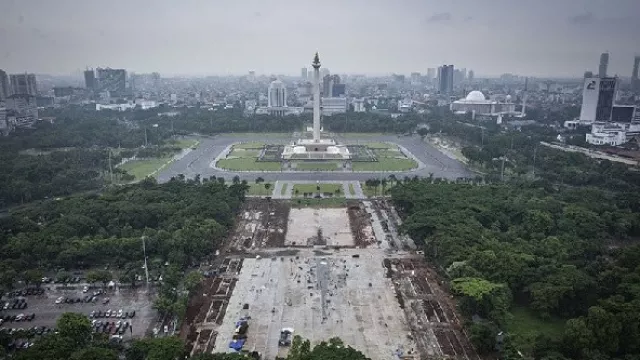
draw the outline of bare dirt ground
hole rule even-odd
[[[291,210],[290,203],[283,201],[252,200],[246,204],[239,217],[236,229],[230,236],[228,244],[210,270],[214,276],[206,279],[197,294],[190,299],[181,335],[189,344],[192,354],[207,352],[226,352],[235,336],[236,322],[244,318],[249,324],[244,350],[260,352],[264,359],[286,356],[289,348],[277,346],[282,328],[293,328],[295,333],[316,343],[337,336],[375,360],[399,357],[406,359],[479,359],[461,327],[451,298],[440,285],[438,278],[429,268],[411,239],[397,232],[402,220],[387,201],[352,202],[345,208],[319,209]],[[323,242],[306,242],[318,232],[318,224],[329,222],[328,235],[345,237],[339,243],[333,239]]]

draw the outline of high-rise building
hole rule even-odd
[[[474,72],[473,70],[469,70],[468,75],[467,77],[469,81],[473,81],[474,79]]]
[[[333,76],[329,75],[325,75],[322,79],[322,97],[333,97],[333,88],[334,80]]]
[[[38,93],[37,88],[36,78],[35,74],[26,74],[14,74],[10,75],[10,79],[11,89],[12,95],[25,95],[37,96]]]
[[[611,120],[612,113],[618,85],[618,79],[615,77],[606,77],[604,78],[596,77],[586,78],[584,84],[581,110],[579,120],[584,123],[602,122],[606,122]]]
[[[461,69],[455,69],[453,73],[453,81],[454,85],[459,85],[464,80],[464,76]]]
[[[38,109],[36,100],[36,96],[28,94],[13,94],[7,98],[6,102],[6,106],[8,110],[12,110],[18,120],[19,123],[23,124],[27,124],[36,121],[38,118]]]
[[[302,67],[304,68],[301,68],[301,78],[304,80],[306,80],[308,75],[308,72],[306,67]]]
[[[346,85],[343,83],[334,83],[332,87],[332,95],[335,97],[341,97],[345,95],[346,93]]]
[[[640,68],[640,55],[638,55],[634,57],[634,62],[631,79],[632,83],[632,89],[635,91],[640,91],[639,66]]]
[[[427,71],[427,79],[429,82],[433,80],[436,76],[436,69],[434,68],[428,68]]]
[[[0,69],[0,101],[2,101],[6,99],[10,94],[10,87],[9,78],[6,72]]]
[[[591,71],[586,71],[584,72],[584,76],[585,80],[587,78],[592,78],[593,76],[593,72]]]
[[[84,73],[85,87],[90,90],[95,90],[96,82],[95,73],[93,69],[90,70],[88,69],[84,71]]]
[[[450,94],[453,92],[454,76],[454,65],[444,65],[438,68],[438,91],[442,94]]]
[[[269,85],[268,94],[268,107],[287,107],[287,95],[286,88],[283,82],[279,80],[275,80]]]
[[[328,68],[322,68],[320,71],[320,78],[323,79],[324,79],[325,76],[330,75],[330,72]]]
[[[610,53],[606,52],[601,54],[600,58],[599,69],[599,78],[603,78],[607,77],[607,72],[609,60],[609,54]]]
[[[95,73],[96,79],[95,78],[96,83],[95,90],[98,92],[109,92],[111,96],[121,96],[125,94],[126,90],[126,70],[122,69],[101,68],[97,68]]]
[[[410,79],[411,85],[419,85],[421,82],[421,74],[418,72],[412,72],[410,75]]]

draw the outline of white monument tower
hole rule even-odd
[[[312,65],[314,72],[314,83],[313,102],[314,100],[313,109],[313,139],[315,143],[320,143],[320,76],[319,71],[321,66],[318,53],[316,52]]]
[[[316,52],[312,64],[314,70],[313,79],[313,139],[300,139],[285,147],[282,153],[282,159],[287,160],[295,159],[306,160],[346,160],[351,158],[348,148],[344,145],[338,145],[333,139],[327,138],[321,139],[320,106],[320,68],[321,66],[318,54]]]

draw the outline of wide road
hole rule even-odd
[[[272,137],[262,137],[258,135],[217,135],[210,137],[194,137],[200,141],[199,146],[180,159],[173,162],[158,173],[157,178],[159,182],[165,182],[181,174],[188,178],[192,178],[199,174],[202,178],[211,176],[222,177],[229,180],[236,176],[249,181],[253,180],[259,176],[268,181],[286,180],[299,181],[346,181],[353,180],[362,181],[372,178],[381,178],[393,174],[398,178],[418,176],[427,177],[431,174],[435,177],[454,179],[462,177],[473,177],[474,173],[470,171],[460,162],[447,156],[431,145],[421,140],[419,136],[397,136],[387,135],[358,137],[348,137],[347,143],[388,141],[399,145],[405,148],[425,165],[420,168],[408,171],[394,172],[353,172],[331,171],[323,172],[319,171],[309,172],[284,171],[280,172],[263,172],[259,171],[245,172],[223,171],[216,169],[211,166],[215,158],[230,145],[237,142],[248,142],[255,141],[277,143],[287,143],[293,140],[293,136]],[[344,143],[345,139],[338,136],[337,141]]]

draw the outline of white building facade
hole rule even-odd
[[[334,114],[346,113],[347,109],[347,99],[343,97],[321,97],[321,109],[322,107],[321,114],[324,116],[330,116]]]

